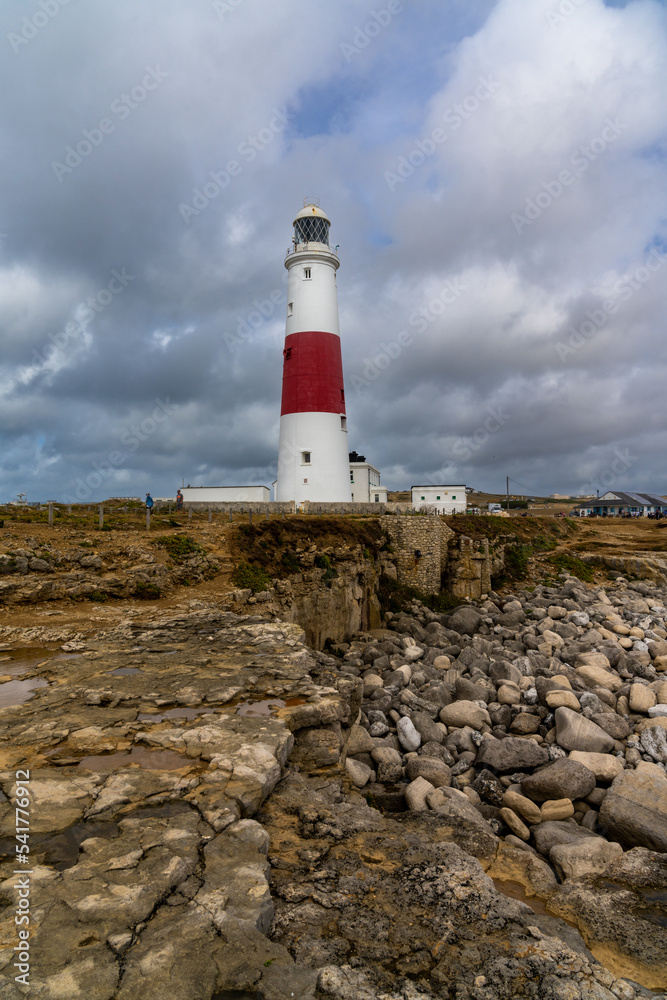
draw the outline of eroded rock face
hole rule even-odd
[[[42,664],[36,675],[50,683],[19,709],[4,709],[0,734],[1,787],[11,799],[14,769],[29,765],[34,781],[34,801],[50,823],[35,818],[35,894],[56,947],[35,938],[43,996],[143,997],[148,977],[162,1000],[192,995],[211,1000],[225,996],[331,998],[486,1000],[514,997],[633,998],[633,988],[614,977],[625,972],[647,984],[663,971],[652,943],[632,954],[639,928],[624,952],[608,927],[621,926],[627,879],[642,879],[631,849],[655,823],[657,797],[643,792],[644,819],[619,835],[643,774],[666,775],[661,755],[667,723],[657,712],[667,693],[660,657],[634,645],[667,638],[664,596],[643,584],[641,603],[630,588],[591,592],[566,579],[562,586],[490,599],[458,617],[434,614],[416,602],[378,627],[322,654],[305,648],[302,630],[271,618],[273,599],[260,603],[267,616],[238,617],[210,607],[136,622],[129,617],[97,638],[67,634],[70,660]],[[586,927],[596,899],[605,912],[608,972],[537,928],[538,917],[519,903],[498,896],[482,869],[564,910],[582,891],[581,926]],[[613,864],[627,863],[625,890],[600,894]],[[630,689],[640,682],[657,700],[641,713]],[[638,919],[656,923],[665,909],[659,893]],[[0,967],[0,995],[15,999],[7,965]],[[12,804],[0,802],[0,822],[11,837]],[[11,868],[5,859],[3,893],[11,901]],[[587,741],[582,749],[569,748],[571,732]],[[612,950],[633,959],[613,965]]]

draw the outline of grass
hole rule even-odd
[[[232,582],[238,587],[242,589],[249,589],[254,593],[267,590],[271,586],[272,580],[268,573],[260,566],[254,565],[247,562],[242,562],[235,571],[232,578]]]
[[[315,565],[327,571],[332,568],[332,557],[324,553],[323,549],[334,549],[342,546],[361,547],[366,558],[376,558],[385,539],[382,527],[376,519],[370,520],[321,516],[296,516],[285,520],[279,519],[239,525],[234,534],[234,554],[239,561],[263,568],[271,579],[283,579],[301,570],[297,550],[307,551],[314,544],[319,551],[315,558]]]
[[[151,582],[138,581],[134,589],[133,596],[142,600],[155,600],[160,598],[162,594],[161,588]]]
[[[167,535],[156,538],[154,544],[166,550],[170,558],[176,563],[180,563],[195,555],[205,555],[205,550],[197,541],[184,534],[178,534],[176,535]]]
[[[594,577],[594,572],[592,567],[584,562],[579,558],[568,553],[560,553],[549,558],[549,562],[555,566],[558,570],[567,572],[585,582],[592,582]]]

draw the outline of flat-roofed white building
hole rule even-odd
[[[387,503],[387,486],[380,486],[380,471],[368,462],[350,462],[350,488],[353,503]]]
[[[268,502],[270,498],[270,487],[254,485],[250,486],[204,487],[181,487],[184,505],[191,503],[218,503],[241,502]]]
[[[387,503],[387,488],[380,485],[380,471],[366,462],[350,462],[350,478],[351,498],[353,502],[374,503]]]
[[[425,486],[411,486],[411,493],[412,506],[417,509],[429,508],[434,509],[443,514],[466,513],[466,485],[427,485]]]

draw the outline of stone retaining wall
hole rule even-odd
[[[249,501],[239,502],[208,502],[196,501],[183,504],[183,510],[187,511],[191,508],[195,511],[209,511],[227,513],[246,513],[250,512],[263,514],[290,513],[295,513],[295,505],[294,501],[277,502],[273,501],[265,502],[253,502]],[[153,512],[164,511],[171,507],[173,512],[176,508],[174,500],[169,504],[163,501],[159,501],[154,504]]]
[[[396,556],[397,578],[398,582],[415,588],[427,594],[436,594],[440,592],[442,572],[446,563],[449,539],[454,538],[455,534],[440,517],[403,517],[391,522],[387,527],[387,532],[398,549]]]

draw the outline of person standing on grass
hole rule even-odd
[[[177,490],[176,498],[177,510],[183,510],[183,497],[182,493],[180,489]]]
[[[148,510],[152,512],[152,507],[153,509],[154,503],[153,499],[150,494],[150,493],[146,493],[146,499],[145,503]]]

